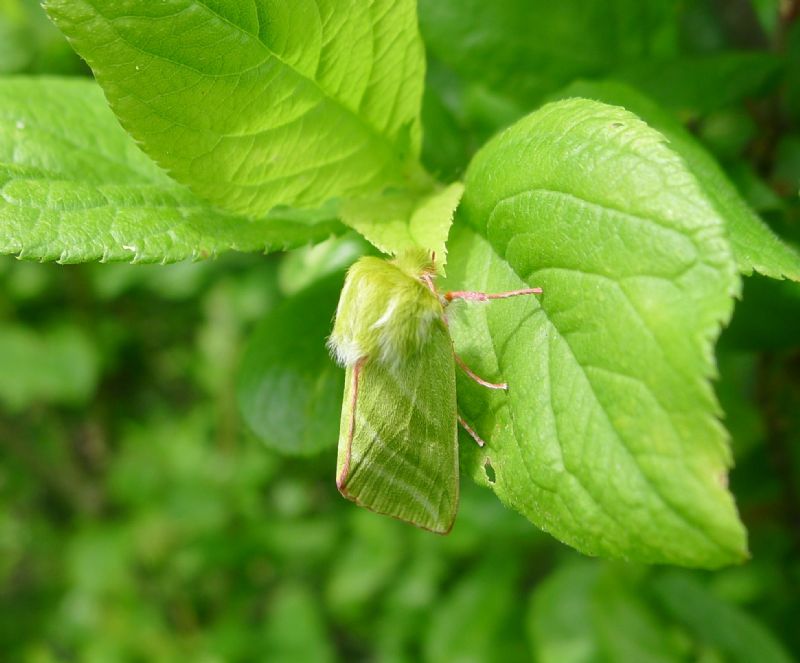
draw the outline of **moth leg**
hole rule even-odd
[[[445,305],[453,301],[458,299],[466,301],[483,302],[492,300],[505,299],[520,296],[542,294],[543,290],[540,288],[527,288],[523,289],[494,293],[487,293],[476,291],[448,291],[442,296]],[[508,390],[508,383],[493,383],[483,379],[470,369],[457,353],[455,353],[455,359],[460,368],[472,379],[479,384],[487,388],[501,390]]]
[[[463,417],[459,413],[458,418],[458,422],[464,429],[475,441],[479,447],[485,447],[485,442],[469,425]]]
[[[446,302],[450,302],[457,299],[469,301],[476,301],[480,302],[501,299],[506,299],[519,296],[542,294],[543,290],[540,288],[527,288],[523,289],[493,293],[487,293],[475,291],[451,291],[444,293],[443,297]]]
[[[477,383],[489,389],[502,390],[507,390],[508,387],[507,383],[492,383],[482,378],[469,368],[469,367],[459,355],[454,352],[455,361],[458,365],[465,373],[469,377]]]

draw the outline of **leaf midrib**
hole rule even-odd
[[[189,4],[201,8],[221,22],[227,25],[233,30],[259,45],[268,56],[273,58],[299,78],[311,84],[318,92],[321,98],[329,102],[355,120],[357,125],[364,128],[366,134],[389,151],[398,167],[398,171],[402,173],[403,165],[399,158],[395,143],[359,114],[323,88],[316,80],[305,75],[274,51],[258,37],[221,15],[203,2],[199,0],[191,0]],[[158,59],[165,60],[177,66],[186,68],[203,76],[212,76],[207,72],[201,71],[185,63],[173,60],[148,51],[124,38],[114,26],[114,20],[103,14],[91,0],[87,0],[98,14],[109,26],[118,38],[136,50]],[[261,66],[267,59],[256,65]],[[244,72],[240,71],[235,74],[240,75]]]

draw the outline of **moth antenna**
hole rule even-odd
[[[475,441],[481,448],[485,446],[485,442],[469,425],[463,417],[459,413],[458,418],[458,422],[464,429]]]
[[[465,373],[469,377],[478,384],[487,388],[497,390],[508,390],[508,383],[492,383],[482,378],[469,368],[469,367],[458,354],[454,352],[454,357],[456,362]]]

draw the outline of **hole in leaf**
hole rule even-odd
[[[496,480],[496,474],[494,469],[491,463],[490,459],[486,458],[484,464],[484,469],[487,479],[489,483],[494,484]]]

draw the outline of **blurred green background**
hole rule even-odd
[[[333,481],[335,447],[308,458],[286,458],[271,452],[247,430],[237,409],[236,383],[242,353],[259,320],[322,274],[336,271],[359,247],[348,238],[320,249],[281,256],[228,255],[211,262],[171,265],[38,265],[0,257],[0,661],[351,661],[512,662],[789,661],[800,654],[800,286],[750,276],[733,322],[718,347],[721,379],[717,385],[738,463],[730,479],[751,537],[751,562],[711,574],[584,559],[501,506],[492,494],[464,480],[461,512],[450,537],[436,537],[359,509],[339,497]],[[634,85],[678,116],[713,152],[750,202],[779,233],[796,242],[800,236],[800,10],[795,2],[772,0],[712,0],[632,2],[425,0],[419,9],[430,62],[425,110],[427,164],[443,178],[456,177],[486,137],[579,78],[613,77]],[[0,73],[90,75],[32,0],[0,0]]]

